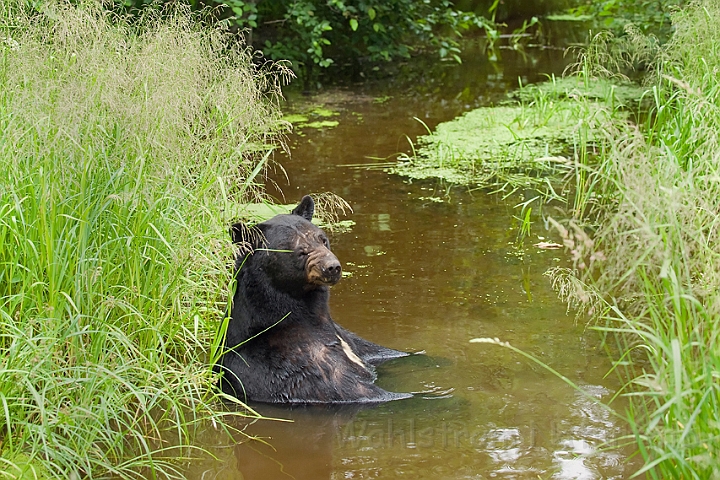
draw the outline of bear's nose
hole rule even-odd
[[[339,262],[332,262],[325,266],[324,267],[324,275],[330,278],[335,278],[340,276],[342,271],[341,266]]]

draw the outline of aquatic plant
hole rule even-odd
[[[348,231],[355,225],[354,221],[349,219],[341,220],[340,217],[352,212],[352,208],[348,202],[341,197],[331,192],[322,192],[309,195],[315,200],[315,210],[313,222],[322,229],[333,232]],[[241,219],[249,224],[260,223],[277,215],[291,212],[298,205],[294,204],[279,204],[268,202],[254,202],[252,203],[236,203],[230,206],[230,217]]]
[[[220,31],[203,29],[183,10],[166,11],[162,18],[150,12],[133,24],[90,3],[77,6],[62,2],[45,2],[28,17],[23,1],[0,4],[0,347],[0,471],[40,478],[182,478],[182,458],[200,454],[191,444],[197,427],[231,430],[225,419],[244,414],[245,410],[229,411],[219,402],[210,370],[218,325],[224,316],[233,255],[225,229],[230,203],[259,195],[258,183],[282,125],[272,99],[278,92],[275,78],[253,68],[249,51],[228,48]]]
[[[313,110],[300,113],[294,113],[283,116],[283,120],[292,124],[297,130],[309,128],[320,129],[333,128],[339,125],[339,121],[328,119],[340,114],[337,112],[327,110],[319,107]]]
[[[478,108],[450,121],[439,124],[434,131],[419,137],[411,155],[401,155],[400,161],[391,171],[414,179],[440,178],[454,183],[509,192],[523,187],[539,190],[541,197],[560,198],[555,189],[563,188],[565,176],[579,172],[578,159],[588,160],[581,150],[592,147],[605,125],[613,117],[625,118],[628,105],[636,105],[642,94],[642,89],[624,82],[613,82],[594,79],[585,75],[576,75],[562,79],[552,78],[547,82],[523,87],[510,95],[518,101],[496,106]]]

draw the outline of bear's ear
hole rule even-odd
[[[232,225],[229,230],[230,235],[233,243],[236,244],[247,244],[254,245],[257,243],[256,240],[258,236],[258,232],[256,227],[250,227],[245,224],[241,222],[239,222]]]
[[[313,217],[314,211],[314,201],[310,196],[306,195],[302,199],[299,205],[293,209],[292,214],[301,216],[305,218],[306,220],[311,221]]]
[[[239,222],[232,225],[229,230],[230,235],[233,243],[239,247],[239,252],[241,256],[250,253],[259,248],[266,246],[266,239],[260,224],[251,227],[241,222]]]

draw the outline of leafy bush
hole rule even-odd
[[[244,30],[253,45],[272,60],[289,60],[294,71],[307,80],[316,78],[321,70],[347,61],[357,68],[361,62],[374,63],[409,57],[412,52],[429,49],[438,53],[441,58],[459,61],[459,46],[457,39],[464,32],[473,27],[484,29],[492,36],[496,35],[493,22],[475,14],[457,11],[450,0],[395,0],[383,2],[369,2],[365,0],[280,0],[276,1],[210,0],[188,0],[193,9],[210,7],[236,30]],[[153,4],[160,4],[165,0],[119,0],[125,6],[137,8]]]
[[[388,61],[397,58],[406,58],[419,48],[430,48],[438,52],[441,58],[452,58],[459,62],[459,49],[455,38],[473,26],[491,28],[489,23],[473,14],[457,12],[449,0],[424,1],[396,0],[389,2],[344,1],[340,0],[321,1],[313,0],[295,1],[286,0],[275,2],[258,2],[258,16],[262,22],[256,33],[261,40],[259,45],[267,56],[274,59],[289,59],[308,76],[314,66],[327,67],[343,59],[357,62],[362,59],[372,62]]]

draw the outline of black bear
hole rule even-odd
[[[250,228],[241,223],[234,224],[230,230],[234,244],[251,244],[251,252],[238,254],[235,267],[236,291],[233,298],[223,354],[217,365],[222,373],[221,385],[224,392],[245,401],[296,404],[354,404],[377,403],[406,398],[413,395],[388,392],[373,384],[376,377],[374,366],[387,360],[408,355],[404,352],[386,348],[363,339],[335,323],[329,313],[329,287],[341,279],[341,265],[331,250],[326,234],[311,222],[314,212],[314,201],[307,195],[290,214],[281,214]]]

